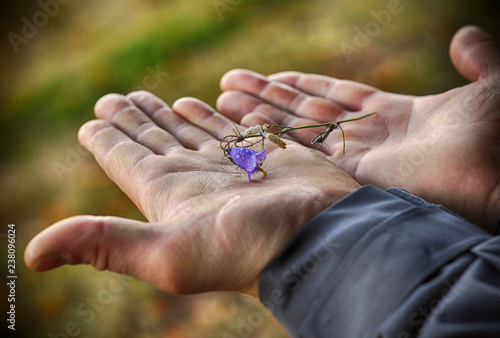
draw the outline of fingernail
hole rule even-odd
[[[56,268],[60,266],[68,263],[68,261],[63,257],[59,254],[52,254],[54,255],[49,255],[41,258],[38,261],[35,265],[35,271],[37,272],[41,272]]]

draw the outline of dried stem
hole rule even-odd
[[[275,125],[270,126],[264,125],[252,127],[241,133],[235,129],[235,135],[228,135],[221,140],[221,148],[228,154],[232,147],[233,143],[235,147],[239,143],[247,142],[250,143],[243,147],[251,147],[261,142],[263,143],[266,138],[266,134],[269,135],[269,134],[279,136],[282,134],[292,131],[304,129],[324,127],[330,127],[324,132],[319,134],[316,138],[312,140],[311,144],[324,143],[326,139],[333,130],[338,127],[341,130],[343,139],[343,152],[345,155],[345,133],[341,126],[342,123],[357,121],[368,117],[377,114],[377,112],[374,112],[355,118],[332,122],[296,127],[281,127],[281,130],[274,132],[269,132]],[[247,141],[251,138],[260,138],[258,141],[254,142]]]

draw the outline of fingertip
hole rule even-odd
[[[288,83],[292,80],[295,80],[304,74],[299,72],[293,71],[285,71],[283,72],[279,72],[268,76],[268,79],[272,81],[277,81],[282,82],[284,81]]]
[[[241,97],[241,92],[235,91],[228,91],[224,92],[217,98],[216,105],[217,110],[221,112],[230,111],[237,109],[238,108],[233,106],[239,102],[239,100]]]
[[[171,105],[174,106],[172,107],[181,105],[186,104],[187,101],[190,105],[191,104],[190,102],[194,101],[198,101],[200,100],[194,97],[183,97],[178,99]]]
[[[95,115],[99,118],[105,118],[110,112],[114,112],[129,107],[131,103],[126,96],[120,94],[114,93],[110,93],[112,94],[107,94],[100,98],[96,103],[94,109]]]
[[[152,235],[149,223],[106,216],[91,216],[83,215],[68,218],[60,221],[47,228],[35,236],[28,244],[24,253],[24,259],[28,268],[40,272],[50,270],[65,264],[90,264],[98,270],[110,270],[121,273],[126,272],[128,263],[141,263],[134,261],[134,257],[145,257],[148,253],[146,249],[156,237]]]
[[[156,108],[158,106],[164,106],[167,104],[161,99],[155,95],[150,92],[144,90],[135,91],[130,93],[126,95],[126,98],[132,102],[137,106],[141,107],[145,106],[148,110]]]
[[[41,258],[35,261],[34,265],[29,268],[37,272],[43,272],[57,268],[63,265],[69,264],[69,261],[59,254],[53,254]]]
[[[220,95],[217,101],[217,110],[235,122],[239,122],[245,115],[253,111],[259,107],[264,103],[261,99],[239,91],[226,91]]]
[[[497,42],[488,34],[484,30],[477,26],[469,25],[461,28],[457,31],[452,39],[450,46],[450,57],[457,71],[470,81],[475,81],[482,77],[487,76],[500,69],[500,48]]]
[[[65,264],[71,264],[68,254],[64,249],[74,234],[78,233],[78,229],[74,228],[90,221],[92,216],[75,216],[60,221],[43,230],[34,237],[28,244],[24,252],[24,259],[26,266],[32,270],[39,272],[50,270]]]
[[[28,244],[24,251],[23,258],[26,266],[31,270],[35,270],[36,265],[37,261],[37,257],[33,251],[34,249],[34,245],[32,244],[34,239],[32,239]]]
[[[111,127],[111,124],[107,121],[98,119],[88,121],[81,126],[78,132],[77,136],[80,143],[89,151],[89,142],[96,133],[101,130],[107,128]]]
[[[197,109],[201,108],[205,109],[214,110],[208,104],[204,102],[199,99],[192,97],[184,97],[178,99],[172,104],[172,108],[174,111],[181,112],[185,112],[193,109]]]
[[[225,73],[222,77],[220,81],[220,86],[221,90],[228,90],[226,89],[228,85],[229,84],[230,84],[233,77],[236,77],[246,72],[249,72],[249,70],[240,68],[236,68],[229,71]]]
[[[258,125],[267,124],[271,125],[275,123],[275,121],[271,120],[268,116],[262,113],[258,112],[254,112],[243,116],[240,123],[244,126],[249,127],[255,126]]]
[[[160,110],[165,109],[169,109],[169,106],[162,99],[155,95],[147,91],[143,90],[138,90],[140,91],[135,91],[130,93],[126,96],[134,105],[145,112],[149,117],[153,118],[155,113]]]
[[[136,90],[138,91],[133,91],[126,95],[127,98],[139,98],[152,97],[157,98],[157,96],[148,91],[144,90]]]
[[[203,124],[204,119],[218,114],[215,109],[206,103],[196,98],[190,97],[185,97],[179,99],[175,101],[172,107],[173,112],[187,120],[193,123],[198,124],[199,123]]]
[[[259,73],[252,71],[244,69],[235,69],[230,71],[223,76],[221,80],[221,88],[223,91],[230,90],[239,89],[243,89],[248,86],[248,87],[252,87],[256,85],[261,86],[268,83],[267,78],[263,75]]]

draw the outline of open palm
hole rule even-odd
[[[150,223],[111,217],[78,216],[61,221],[38,234],[30,243],[25,252],[25,260],[28,266],[40,272],[66,264],[88,263],[96,267],[135,276],[171,293],[190,293],[217,290],[234,290],[255,294],[258,276],[264,267],[282,248],[294,233],[312,217],[345,195],[359,187],[353,179],[318,154],[293,143],[285,150],[270,148],[264,166],[268,174],[264,180],[257,175],[249,182],[246,175],[241,175],[223,154],[218,141],[232,132],[233,124],[201,101],[193,99],[183,99],[176,102],[173,110],[154,95],[144,92],[136,92],[126,97],[115,94],[105,96],[96,104],[96,114],[99,120],[90,121],[81,128],[79,135],[80,142],[91,152],[108,175],[138,206]]]
[[[373,184],[382,188],[397,186],[403,188],[432,202],[440,203],[492,232],[500,213],[500,54],[498,46],[486,34],[476,27],[466,27],[456,34],[450,49],[452,59],[458,70],[474,83],[440,94],[420,97],[387,93],[363,84],[323,76],[289,72],[277,74],[267,77],[246,70],[234,70],[225,75],[221,82],[223,92],[216,105],[221,112],[236,121],[248,126],[260,123],[275,123],[292,127],[353,118],[372,112],[379,112],[375,116],[343,125],[346,138],[346,154],[342,155],[342,137],[339,130],[335,131],[320,149],[332,161],[350,174],[361,184]],[[293,139],[309,147],[315,135],[306,129],[291,132]]]

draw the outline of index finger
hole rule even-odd
[[[310,95],[288,85],[288,84],[270,80],[266,77],[260,74],[246,70],[233,70],[224,75],[221,81],[221,89],[225,91],[232,90],[240,91],[248,93],[260,98],[266,102],[295,115],[321,121],[328,115],[328,120],[334,119],[346,109],[337,103],[318,96]]]
[[[342,80],[327,76],[311,74],[306,74],[298,72],[284,72],[271,75],[268,78],[273,81],[284,83],[305,93],[325,98],[345,107],[352,111],[361,111],[365,100],[373,94],[378,91],[376,88],[357,82],[346,80]]]

